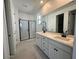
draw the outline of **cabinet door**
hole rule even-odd
[[[72,59],[72,55],[67,53],[63,51],[63,59]]]
[[[63,59],[63,51],[59,50],[61,49],[54,48],[54,56],[55,58],[53,59]]]
[[[49,58],[51,59],[55,59],[54,56],[54,49],[55,47],[49,43]]]
[[[54,56],[55,58],[53,59],[71,59],[70,53],[69,55],[67,52],[66,52],[58,48],[54,48]]]
[[[49,58],[52,59],[63,59],[63,54],[62,50],[59,49],[54,46],[55,45],[50,44],[49,47]]]

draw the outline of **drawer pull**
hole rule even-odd
[[[55,48],[54,49],[55,51],[59,51]]]
[[[45,44],[44,42],[43,44]]]
[[[43,39],[45,39],[44,37]]]

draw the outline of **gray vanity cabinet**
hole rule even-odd
[[[71,58],[72,54],[72,48],[64,45],[60,43],[48,38],[41,35],[37,35],[36,38],[37,36],[36,42],[37,44],[40,48],[49,58],[50,59],[73,59]]]

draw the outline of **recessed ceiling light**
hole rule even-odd
[[[43,3],[43,0],[41,0],[40,3]]]

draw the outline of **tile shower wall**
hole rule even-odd
[[[19,16],[19,18],[27,20],[36,20],[36,16],[34,15],[30,15],[22,12],[18,12]]]

